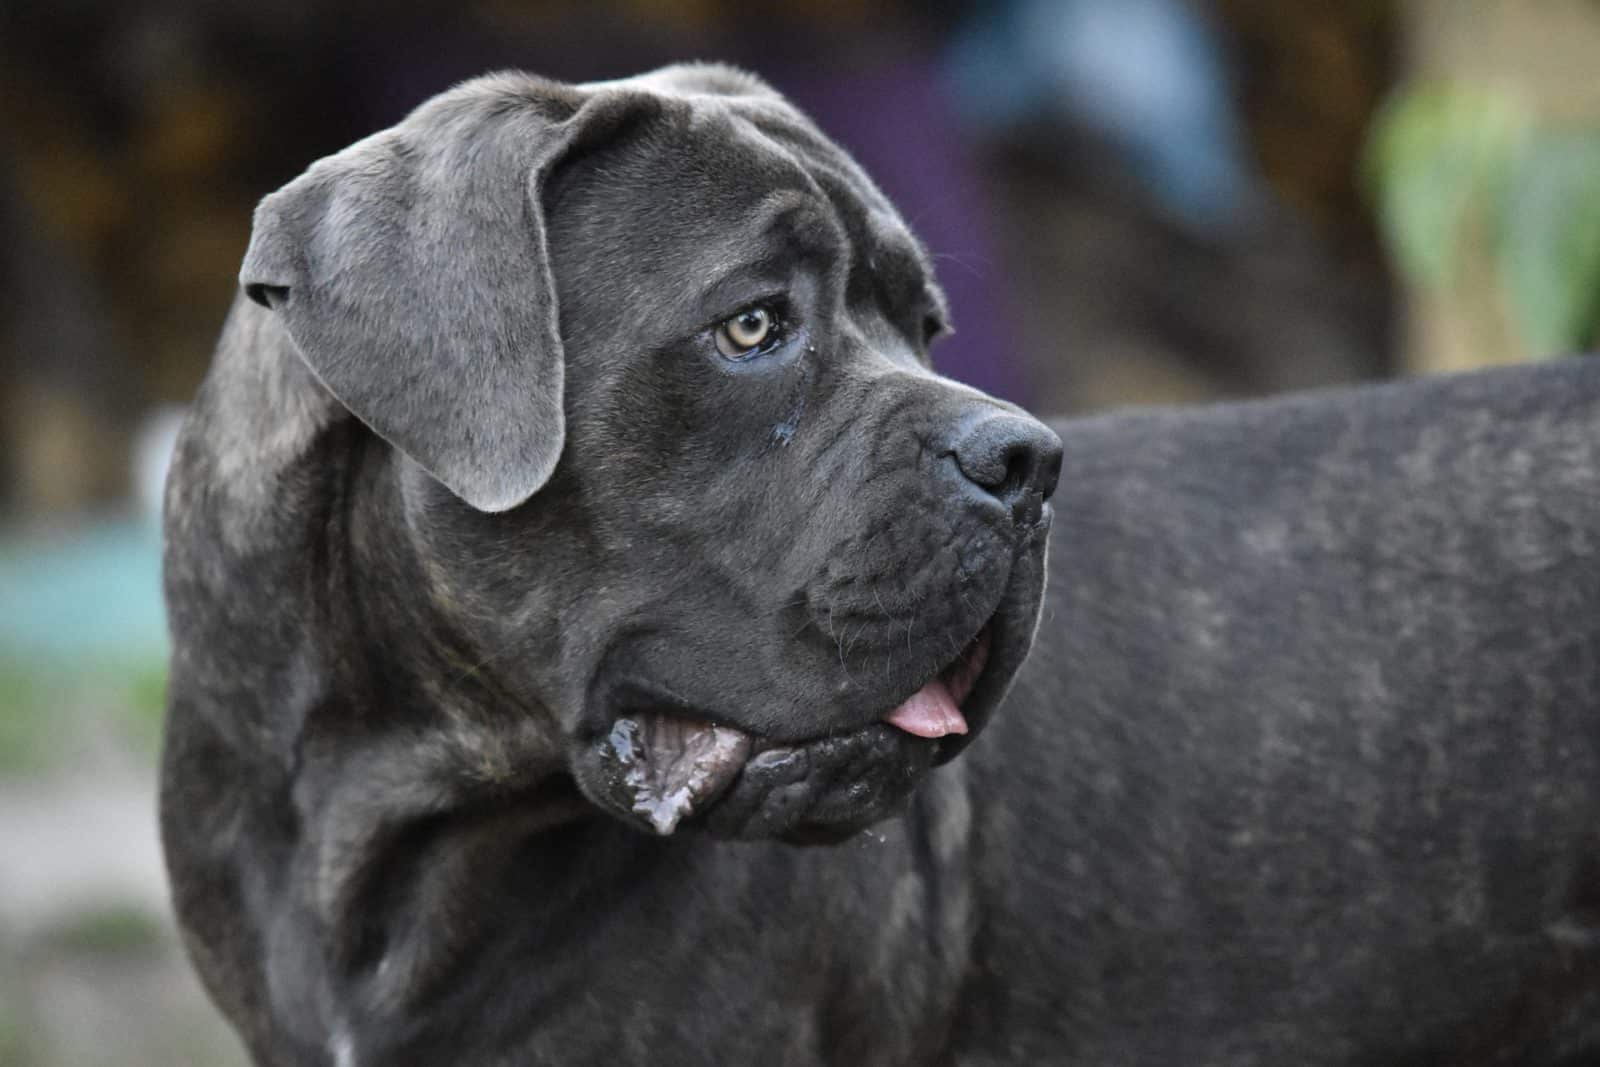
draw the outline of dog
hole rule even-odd
[[[936,376],[926,353],[949,323],[924,250],[860,169],[766,84],[725,66],[684,64],[623,81],[571,86],[513,73],[478,78],[429,101],[398,125],[317,164],[259,206],[234,306],[176,452],[166,495],[165,588],[174,643],[159,806],[174,905],[195,970],[259,1064],[1456,1064],[1581,1062],[1598,1050],[1596,639],[1600,369],[1584,361],[1190,412],[1133,413],[1046,426],[1012,406]]]

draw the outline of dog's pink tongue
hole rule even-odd
[[[968,726],[947,686],[940,678],[934,678],[890,713],[884,721],[912,735],[928,738],[936,738],[951,734],[964,734],[968,732]]]

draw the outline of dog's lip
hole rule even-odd
[[[906,745],[931,745],[936,755],[941,736],[966,733],[967,726],[958,709],[954,712],[960,726],[937,733],[908,728],[894,721],[896,714],[930,686],[943,687],[956,709],[977,687],[987,666],[992,621],[984,624],[968,645],[911,696],[881,717],[858,728],[793,740],[763,737],[739,727],[678,708],[625,711],[617,716],[601,744],[626,790],[629,809],[659,835],[670,835],[687,816],[703,813],[734,785],[748,763],[759,758],[771,761],[811,745],[891,726]]]
[[[606,740],[631,795],[631,811],[646,820],[659,835],[670,834],[684,817],[706,806],[731,785],[751,754],[751,737],[745,732],[720,725],[664,714],[619,717]]]
[[[605,760],[617,768],[613,780],[623,788],[609,794],[639,821],[660,836],[671,835],[685,819],[711,814],[725,795],[735,792],[751,768],[766,770],[805,764],[806,754],[816,747],[865,742],[873,731],[895,739],[901,752],[926,747],[928,763],[937,752],[940,740],[916,736],[881,721],[801,741],[765,741],[739,729],[662,712],[648,712],[621,717],[604,744]],[[659,748],[648,739],[661,737],[690,739],[675,747]]]

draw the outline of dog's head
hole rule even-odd
[[[950,758],[987,720],[1031,644],[1044,580],[1043,549],[1061,449],[1052,432],[1014,407],[935,375],[926,349],[948,324],[925,254],[891,206],[850,158],[765,84],[728,68],[683,65],[626,81],[569,87],[515,74],[478,79],[430,101],[397,126],[321,162],[263,203],[241,277],[248,296],[274,310],[326,389],[394,448],[386,470],[403,534],[416,553],[444,642],[505,697],[504,716],[538,719],[585,795],[604,810],[664,834],[686,819],[728,836],[840,837],[895,809],[930,765]]]

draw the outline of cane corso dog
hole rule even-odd
[[[259,207],[236,303],[176,454],[167,497],[166,587],[174,643],[160,814],[176,909],[199,975],[261,1065],[745,1064],[1436,1065],[1577,1063],[1600,1048],[1600,491],[1600,364],[1573,363],[1186,413],[1129,414],[1047,428],[1018,409],[933,374],[926,350],[948,323],[925,253],[861,169],[770,88],[737,70],[694,64],[582,87],[506,73],[475,80],[429,101],[398,125],[314,165]]]

